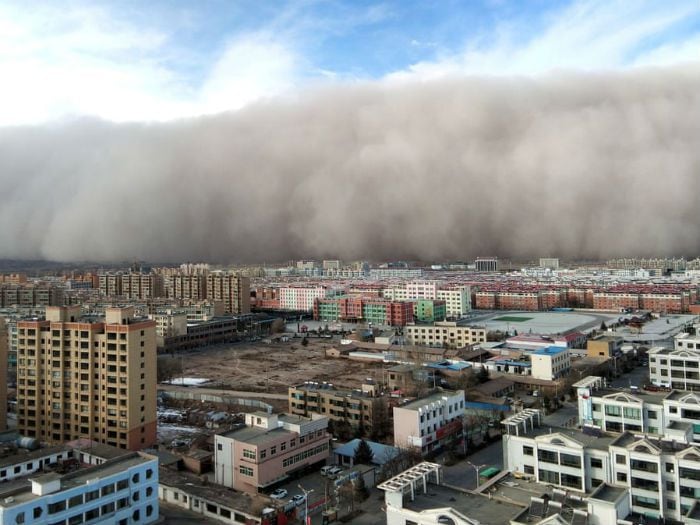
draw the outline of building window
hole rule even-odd
[[[617,481],[620,482],[627,482],[627,477],[626,473],[618,472],[616,476]]]
[[[626,458],[625,456],[620,454],[616,454],[616,463],[619,464],[625,465],[626,463]]]
[[[252,468],[245,466],[240,466],[239,469],[240,474],[251,477],[253,476],[254,472]]]
[[[602,463],[602,459],[598,458],[591,458],[590,461],[590,466],[593,468],[602,468],[603,464]]]
[[[529,446],[523,446],[523,453],[524,455],[533,456],[533,447]]]

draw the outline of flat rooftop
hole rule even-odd
[[[657,436],[651,436],[638,433],[633,434],[629,432],[626,432],[614,439],[612,445],[616,446],[625,447],[642,439],[644,439],[656,447],[665,452],[679,452],[689,448],[693,448],[693,445],[679,442],[671,440],[661,439]]]
[[[154,460],[155,458],[135,452],[131,455],[109,461],[100,465],[85,468],[63,475],[52,473],[42,475],[38,474],[30,478],[26,478],[15,484],[4,485],[0,491],[0,506],[7,508],[23,504],[42,497],[33,494],[31,481],[50,481],[60,477],[61,485],[60,493],[77,487],[83,486],[90,480],[112,476],[134,466]],[[12,496],[12,501],[8,504],[6,498]]]
[[[222,436],[253,445],[259,445],[286,435],[292,437],[297,435],[296,433],[285,429],[282,427],[272,429],[268,429],[257,427],[246,427],[240,429],[234,430],[221,434]]]
[[[602,483],[591,493],[590,498],[610,502],[616,502],[621,496],[627,492],[627,489],[624,487],[610,485],[606,483]]]
[[[669,396],[670,392],[657,392],[640,389],[633,392],[628,388],[614,388],[604,387],[593,391],[592,394],[595,397],[600,397],[617,394],[623,394],[637,398],[645,402],[661,404],[663,400]]]
[[[59,446],[55,446],[37,449],[38,450],[28,451],[25,449],[17,449],[17,452],[7,456],[0,458],[0,468],[3,468],[25,462],[31,461],[51,455],[70,451],[71,447],[61,445]]]
[[[428,483],[427,488],[427,493],[423,493],[421,489],[417,489],[414,501],[410,501],[410,497],[404,497],[404,507],[417,512],[439,508],[450,507],[466,516],[477,520],[484,525],[499,525],[507,523],[522,511],[522,506],[512,503],[490,500],[488,496],[459,491],[445,486]]]
[[[425,397],[408,402],[406,404],[400,405],[397,408],[412,410],[416,410],[428,404],[439,401],[444,397],[448,397],[453,396],[459,393],[456,391],[451,391],[445,390],[438,392],[434,393]]]

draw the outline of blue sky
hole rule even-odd
[[[318,86],[364,82],[417,82],[457,75],[545,75],[555,71],[604,71],[651,66],[663,66],[700,61],[700,1],[575,0],[570,2],[497,0],[466,1],[442,0],[369,2],[358,0],[253,1],[219,0],[86,1],[34,2],[29,10],[25,2],[0,0],[0,125],[35,123],[78,115],[93,115],[114,121],[163,120],[238,109],[261,99],[299,92]]]

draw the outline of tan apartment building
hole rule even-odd
[[[454,348],[462,348],[477,343],[486,342],[486,329],[481,327],[467,326],[462,326],[454,322],[445,321],[432,324],[423,324],[407,325],[405,328],[407,338],[411,344],[440,347],[446,346]]]
[[[207,279],[206,274],[202,273],[195,274],[177,273],[166,277],[166,293],[167,297],[192,301],[199,301],[207,298]]]
[[[327,432],[328,418],[320,416],[308,418],[295,415],[254,412],[246,415],[246,427],[215,435],[215,483],[250,493],[268,491],[275,485],[285,480],[292,474],[326,461],[330,454],[330,437]]]
[[[207,276],[207,299],[214,301],[223,301],[226,313],[235,314],[242,314],[250,312],[250,279],[237,274],[221,272],[212,273]]]
[[[125,449],[137,450],[151,446],[156,442],[156,358],[155,321],[134,317],[134,308],[106,308],[105,318],[81,317],[79,306],[66,307],[47,307],[45,320],[18,321],[17,391],[18,429],[23,435],[53,444],[83,438]]]
[[[343,390],[335,389],[331,383],[306,382],[300,385],[289,387],[288,395],[289,413],[308,417],[316,414],[327,417],[331,421],[346,422],[355,430],[360,430],[367,435],[379,430],[379,426],[386,423],[388,417],[386,399],[377,395],[376,385],[370,384],[362,385],[362,390]]]
[[[115,273],[106,273],[100,274],[98,279],[100,292],[107,297],[125,297],[129,299],[142,300],[164,296],[163,276],[154,273],[130,272],[126,273],[119,272]]]
[[[8,335],[4,318],[0,316],[0,432],[5,430],[7,427],[7,378],[8,356]]]

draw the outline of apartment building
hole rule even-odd
[[[7,426],[7,375],[8,361],[8,335],[4,318],[0,316],[0,431],[4,431]]]
[[[539,258],[539,267],[552,270],[556,270],[559,269],[559,263],[560,263],[558,258]]]
[[[680,390],[700,391],[700,336],[690,336],[686,332],[675,337],[673,349],[663,348],[653,348],[648,351],[650,379],[653,384]]]
[[[50,473],[38,473],[30,479],[25,478],[0,486],[0,523],[43,525],[70,524],[121,525],[155,523],[159,518],[158,487],[158,458],[139,452],[133,452],[105,461],[100,464],[82,468],[66,474]]]
[[[334,388],[333,384],[329,383],[306,382],[299,385],[290,387],[288,392],[289,414],[309,417],[315,414],[327,417],[331,421],[346,422],[355,430],[360,431],[368,435],[378,430],[381,425],[386,424],[389,417],[386,399],[378,396],[377,387],[373,384],[364,384],[360,390],[343,390]]]
[[[443,300],[423,299],[420,299],[413,301],[413,314],[414,318],[417,322],[428,323],[440,322],[445,320],[446,316],[446,304]]]
[[[281,310],[304,311],[313,311],[314,303],[315,299],[324,299],[328,294],[328,290],[323,286],[309,286],[307,287],[281,287],[279,290],[279,306]]]
[[[403,326],[413,321],[413,302],[391,301],[384,298],[370,297],[340,296],[329,298],[319,298],[314,300],[313,307],[313,320],[328,322],[338,321],[351,322],[364,322],[382,326]]]
[[[400,447],[407,447],[419,449],[423,455],[439,449],[445,445],[461,437],[463,432],[462,421],[464,410],[464,391],[441,390],[426,397],[414,400],[393,408],[394,426],[394,445]]]
[[[603,378],[596,376],[589,376],[573,385],[577,392],[579,425],[593,426],[607,432],[641,432],[657,435],[665,435],[686,428],[689,432],[687,441],[700,444],[700,393],[680,391],[662,392],[651,392],[644,390],[629,392],[605,388]]]
[[[250,313],[250,278],[231,273],[218,272],[207,274],[207,299],[214,301],[222,301],[225,306],[225,313],[236,314],[241,314]]]
[[[651,517],[681,520],[700,496],[700,454],[697,448],[678,439],[652,437],[628,432],[614,436],[606,434],[589,434],[569,429],[535,427],[518,434],[510,433],[502,436],[507,469],[530,475],[537,481],[579,492],[590,492],[604,482],[627,488],[631,511]]]
[[[533,378],[546,380],[550,381],[569,374],[571,367],[570,353],[568,347],[550,346],[546,348],[541,348],[535,351],[530,354],[531,365],[531,374]]]
[[[471,309],[471,292],[469,286],[461,286],[456,288],[445,288],[437,290],[436,298],[439,300],[445,301],[447,317],[454,318],[459,318],[468,314]]]
[[[405,328],[405,333],[408,340],[411,344],[441,347],[446,345],[450,347],[459,348],[486,341],[486,328],[459,325],[455,322],[443,321],[445,322],[437,322],[431,325],[416,324],[414,325],[409,324]]]
[[[0,284],[0,307],[25,307],[48,306],[58,306],[63,304],[64,298],[63,290],[55,285],[42,283],[38,284],[28,284]]]
[[[134,308],[106,308],[105,318],[81,317],[79,307],[47,307],[45,320],[18,321],[17,401],[18,430],[24,435],[50,443],[59,443],[80,437],[122,448],[135,450],[152,446],[156,440],[156,354],[155,321],[134,317]]]
[[[193,301],[201,301],[207,297],[207,274],[204,272],[200,273],[177,273],[165,277],[165,291],[167,297],[172,298]]]
[[[246,427],[215,435],[215,479],[218,484],[246,492],[255,493],[268,490],[276,484],[288,478],[291,473],[326,461],[330,454],[330,439],[327,432],[328,418],[321,416],[307,418],[296,415],[255,412],[246,415]]]
[[[106,297],[123,297],[134,300],[145,300],[164,296],[164,285],[163,276],[155,273],[137,272],[111,272],[99,274],[98,279],[100,293]]]

